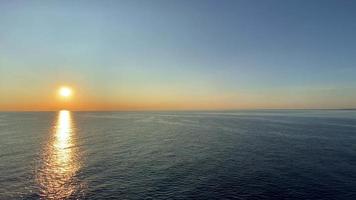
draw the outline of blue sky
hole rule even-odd
[[[0,1],[0,109],[50,109],[56,107],[47,103],[53,96],[52,92],[58,85],[65,84],[73,86],[82,105],[73,104],[73,108],[84,109],[119,108],[136,109],[196,109],[273,108],[339,108],[356,107],[356,38],[356,1],[290,1],[256,1],[225,1],[73,1]]]

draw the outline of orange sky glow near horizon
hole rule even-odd
[[[218,94],[214,95],[206,95],[202,94],[188,95],[171,92],[166,94],[157,92],[158,91],[135,93],[119,93],[115,96],[114,92],[110,93],[98,93],[94,94],[78,86],[69,85],[63,86],[49,87],[40,91],[24,89],[22,94],[18,91],[8,91],[7,95],[1,94],[0,110],[5,111],[55,111],[64,109],[76,111],[86,111],[115,110],[119,111],[142,110],[213,110],[244,109],[277,109],[284,108],[289,109],[296,108],[307,109],[316,107],[308,107],[311,101],[307,102],[308,98],[304,97],[305,101],[290,101],[291,95],[280,98],[280,96],[272,94],[263,94],[259,96],[246,94],[231,96],[226,96]],[[70,88],[70,96],[63,95],[63,87]],[[257,99],[265,99],[263,104]],[[318,108],[324,108],[323,105]],[[331,105],[324,105],[326,107]]]

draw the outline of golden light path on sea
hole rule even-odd
[[[72,120],[71,112],[66,110],[61,110],[58,114],[56,123],[53,127],[53,132],[45,148],[44,148],[40,166],[37,172],[37,181],[40,187],[39,194],[42,199],[64,199],[69,198],[73,195],[78,193],[80,187],[80,183],[76,177],[76,173],[81,168],[80,164],[75,146],[76,146],[74,138],[75,131]]]

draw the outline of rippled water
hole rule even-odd
[[[266,111],[211,112],[72,112],[68,111],[52,112],[0,112],[0,199],[183,199],[352,199],[356,199],[356,111],[348,110],[276,110]]]

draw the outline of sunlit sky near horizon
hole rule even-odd
[[[262,1],[256,0],[190,1],[186,0],[166,1],[151,0],[145,1],[0,1],[0,110],[54,110],[62,108],[77,110],[109,110],[214,109],[267,108],[356,108],[356,1],[338,0],[331,1],[323,0],[272,0]],[[72,87],[74,93],[70,101],[62,101],[57,94],[58,88],[64,85]]]

